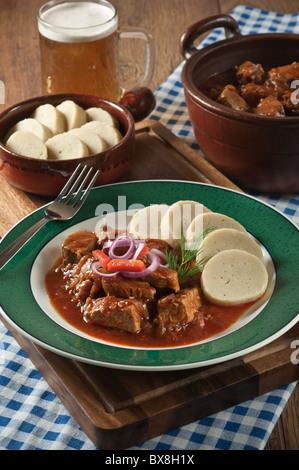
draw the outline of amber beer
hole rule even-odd
[[[43,93],[79,93],[94,94],[113,101],[118,101],[120,97],[120,92],[118,56],[118,20],[115,8],[109,3],[104,0],[90,1],[51,1],[40,9],[38,17],[38,24],[40,39]]]

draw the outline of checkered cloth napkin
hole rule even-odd
[[[0,323],[0,450],[96,450],[96,448],[74,420],[61,402],[4,326]],[[133,447],[134,450],[232,450],[263,449],[286,403],[293,391],[296,382],[277,390],[208,417]],[[157,106],[151,118],[159,120],[193,148],[198,149],[189,119],[180,77],[182,65],[180,65],[156,92]],[[243,6],[238,6],[231,13],[238,22],[243,35],[259,32],[299,32],[299,14],[288,14],[284,15]],[[299,219],[299,197],[295,195],[285,195],[280,197],[272,196],[254,195],[271,204],[298,223]],[[215,30],[207,38],[202,46],[225,37],[222,30]]]

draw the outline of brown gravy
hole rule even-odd
[[[178,331],[165,333],[159,336],[155,327],[151,323],[147,322],[139,332],[133,333],[91,324],[84,321],[82,311],[80,307],[66,288],[65,282],[62,271],[56,268],[62,263],[60,258],[46,276],[46,289],[52,305],[65,321],[80,331],[93,337],[115,344],[136,347],[152,348],[161,347],[176,347],[191,344],[208,338],[224,331],[236,322],[255,302],[237,306],[230,307],[216,306],[204,301],[200,309],[200,313],[204,315],[205,321],[203,327],[196,316],[192,322]]]

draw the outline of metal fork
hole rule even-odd
[[[72,175],[57,197],[45,210],[45,217],[40,220],[26,231],[5,249],[0,255],[0,269],[26,244],[41,227],[51,220],[67,220],[73,217],[79,210],[85,201],[99,174],[99,170],[97,170],[91,180],[89,181],[93,168],[86,165],[83,167],[79,175],[78,174],[82,166],[81,162],[77,167]]]

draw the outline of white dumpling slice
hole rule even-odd
[[[108,148],[108,144],[107,143],[104,139],[94,132],[88,129],[82,127],[80,128],[74,129],[70,131],[68,131],[80,139],[87,146],[89,153],[89,155],[93,155],[104,151]]]
[[[191,244],[195,241],[199,234],[206,233],[222,228],[232,228],[239,231],[246,232],[246,230],[239,222],[232,218],[226,215],[220,213],[210,212],[206,212],[194,218],[192,222],[189,226],[186,232],[185,236],[188,243]],[[200,239],[198,243],[201,243]]]
[[[91,107],[86,110],[87,122],[94,121],[101,121],[113,127],[119,128],[119,124],[116,118],[111,114],[107,111],[101,108],[97,107]]]
[[[47,103],[39,106],[32,114],[30,117],[36,119],[49,128],[53,135],[62,133],[66,131],[66,122],[65,117],[56,107],[51,104]]]
[[[261,297],[265,292],[268,284],[268,273],[263,263],[255,256],[243,250],[232,249],[219,252],[208,261],[203,270],[201,278],[201,287],[204,295],[213,304],[228,306],[239,305],[254,301]]]
[[[204,238],[198,258],[204,259],[208,259],[212,257],[221,251],[232,249],[237,249],[246,251],[258,257],[263,262],[263,252],[261,247],[255,239],[247,233],[238,230],[226,228],[222,228],[214,231],[210,233]]]
[[[190,200],[181,200],[171,205],[166,212],[163,217],[161,223],[161,238],[169,243],[173,248],[179,245],[183,233],[185,235],[187,229],[191,223],[193,219],[204,212],[208,212],[210,210],[202,204],[198,202]]]
[[[109,147],[112,147],[116,145],[121,141],[122,137],[122,136],[119,130],[112,126],[108,125],[101,121],[92,121],[87,123],[82,127],[82,128],[91,130],[96,133],[101,137],[107,142]]]
[[[88,149],[86,145],[76,136],[69,133],[64,133],[51,137],[46,143],[48,151],[48,159],[62,160],[80,158],[82,158],[89,155]]]
[[[26,131],[15,131],[9,138],[6,143],[6,147],[13,152],[20,155],[33,158],[40,159],[47,159],[47,147],[41,139],[34,134],[30,132]]]
[[[52,135],[52,133],[48,127],[47,127],[39,121],[35,119],[31,118],[27,118],[20,121],[14,125],[7,136],[7,140],[14,132],[19,131],[27,131],[32,133],[38,137],[43,141],[41,142],[46,142]]]
[[[73,101],[71,100],[66,100],[56,106],[56,109],[61,112],[64,116],[66,121],[66,131],[72,130],[72,129],[80,127],[87,122],[87,118],[85,110]]]
[[[146,239],[148,238],[161,239],[161,222],[162,218],[169,206],[165,204],[154,204],[143,208],[137,211],[132,218],[128,228],[129,233],[136,239]]]

